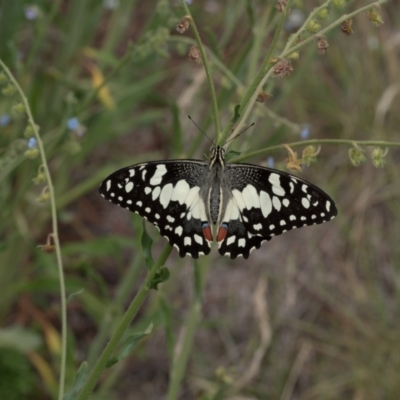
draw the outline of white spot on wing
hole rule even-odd
[[[273,196],[272,203],[275,209],[279,212],[281,208],[281,203],[279,199],[275,196]]]
[[[149,187],[145,187],[144,192],[145,190],[146,195],[147,194],[151,193],[152,189]]]
[[[310,203],[308,199],[304,197],[303,197],[301,201],[302,204],[304,208],[308,209],[310,207]]]
[[[271,213],[272,209],[272,202],[270,197],[269,194],[264,191],[261,191],[260,194],[260,204],[262,213],[265,218]]]
[[[302,191],[305,193],[307,193],[308,186],[304,184],[302,186]]]
[[[326,204],[326,209],[329,213],[330,211],[331,204],[330,201],[327,201]]]
[[[111,187],[111,180],[108,180],[106,183],[106,190],[109,191]]]
[[[242,193],[243,199],[245,203],[247,209],[256,208],[260,208],[260,200],[257,192],[254,186],[252,185],[248,185],[243,189]]]
[[[159,164],[156,166],[156,170],[154,174],[150,180],[150,184],[154,186],[157,185],[158,185],[162,182],[162,178],[165,174],[167,171],[167,170],[164,164]]]
[[[272,223],[269,227],[270,230],[274,230],[275,228],[275,227]]]
[[[271,173],[268,179],[272,186],[272,189],[273,193],[279,196],[283,196],[285,194],[285,190],[282,187],[280,181],[280,177],[279,175],[275,173]]]
[[[155,217],[156,219],[160,219],[160,215],[157,213],[156,212]]]
[[[133,182],[131,181],[129,182],[125,185],[125,190],[127,193],[131,192],[134,186]]]
[[[152,199],[153,201],[157,199],[160,194],[161,190],[161,188],[162,187],[158,186],[157,187],[153,189],[152,195]]]
[[[282,202],[285,207],[288,207],[290,203],[288,199],[286,197]]]
[[[142,179],[144,182],[145,179],[145,175],[146,177],[147,170],[143,170],[142,173]]]
[[[234,243],[236,239],[236,236],[234,235],[232,236],[231,236],[228,238],[226,243],[228,244],[226,245],[230,245]]]
[[[132,200],[128,199],[127,202],[127,204],[132,204]]]
[[[281,227],[282,226],[286,225],[286,221],[285,220],[281,220],[280,223]]]
[[[182,226],[179,226],[175,228],[175,233],[179,236],[181,236],[183,231],[183,230]]]
[[[173,191],[171,198],[172,201],[177,201],[182,205],[185,201],[186,197],[187,197],[190,190],[190,187],[188,183],[184,180],[179,180],[176,184]]]
[[[256,224],[253,226],[255,230],[261,230],[262,229],[262,225],[263,224],[260,223]]]
[[[160,195],[160,200],[159,198],[161,205],[165,208],[163,209],[167,208],[168,205],[170,201],[173,189],[173,185],[170,183],[169,183],[162,188]]]
[[[296,220],[296,216],[294,215],[290,215],[289,219],[292,220],[290,221]]]
[[[238,247],[245,247],[246,241],[246,239],[242,238],[238,240]]]
[[[133,168],[129,170],[129,174],[131,178],[132,177],[135,175],[135,168],[134,170]]]
[[[141,202],[143,201],[137,201],[136,205],[137,203],[137,206],[141,207],[143,203]]]
[[[173,223],[175,220],[175,218],[171,216],[168,215],[166,218],[168,221],[168,222]]]
[[[290,189],[290,193],[292,194],[294,190],[294,186],[293,182],[289,182]]]
[[[246,208],[246,204],[244,201],[242,193],[239,190],[235,189],[233,191],[232,189],[232,194],[235,199],[238,206],[240,210],[242,210]]]
[[[145,212],[150,213],[151,209],[148,207],[146,207],[145,210]]]
[[[199,244],[202,245],[203,243],[203,238],[199,235],[195,234],[194,237],[195,241]]]
[[[192,241],[190,237],[185,237],[184,240],[184,245],[186,246],[190,246],[192,243]]]

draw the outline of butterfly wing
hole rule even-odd
[[[332,219],[337,215],[337,209],[332,199],[324,192],[314,185],[302,179],[284,172],[248,164],[227,164],[227,181],[230,186],[231,196],[227,203],[222,223],[227,223],[228,229],[225,239],[219,245],[219,252],[223,255],[227,255],[233,258],[240,256],[247,258],[252,250],[260,247],[261,243],[294,228],[323,223]]]
[[[143,217],[156,226],[162,235],[168,239],[170,243],[178,249],[180,256],[190,255],[194,258],[210,253],[210,243],[203,237],[202,224],[207,221],[205,206],[200,189],[207,176],[207,163],[194,160],[169,160],[138,164],[121,169],[113,173],[103,181],[99,189],[100,194],[106,199]]]

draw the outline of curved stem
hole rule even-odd
[[[159,268],[164,265],[172,249],[172,248],[168,243],[162,251],[158,259],[150,269],[144,283],[128,308],[121,320],[121,321],[101,355],[91,373],[86,383],[78,397],[77,400],[85,400],[89,397],[100,376],[103,372],[109,359],[110,359],[113,353],[137,312],[150,290],[150,285]]]
[[[221,137],[221,131],[220,127],[218,107],[216,94],[210,68],[208,62],[206,52],[201,40],[197,27],[191,14],[189,8],[186,3],[185,0],[181,0],[181,4],[185,12],[190,18],[190,22],[198,47],[200,51],[210,91],[213,110],[213,116],[216,133],[216,143],[219,144]]]
[[[64,392],[66,359],[67,337],[66,293],[60,244],[58,236],[58,225],[54,189],[45,153],[43,144],[36,125],[27,99],[21,87],[16,80],[11,72],[0,58],[0,64],[6,74],[17,90],[20,96],[25,108],[29,123],[32,127],[33,133],[36,139],[43,167],[44,172],[46,176],[46,181],[48,188],[50,199],[51,214],[52,218],[53,238],[55,249],[60,285],[61,317],[61,359],[59,383],[58,399],[62,400]]]
[[[317,139],[313,140],[307,140],[285,144],[278,145],[269,147],[242,155],[231,159],[230,162],[235,163],[243,161],[260,155],[264,155],[274,151],[286,149],[285,145],[291,148],[312,145],[320,145],[324,144],[353,146],[355,145],[364,146],[371,147],[369,146],[386,147],[400,147],[400,143],[395,142],[377,141],[362,141],[339,139]]]

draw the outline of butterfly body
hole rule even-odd
[[[218,146],[213,149],[209,162],[197,160],[175,160],[157,161],[130,166],[117,171],[104,180],[99,189],[101,195],[108,200],[149,220],[178,250],[180,256],[190,255],[195,258],[209,253],[213,239],[212,225],[216,225],[216,238],[220,254],[235,258],[239,256],[247,258],[254,248],[259,248],[262,242],[289,230],[307,225],[319,224],[335,217],[337,213],[334,203],[328,195],[312,184],[285,172],[249,164],[232,164],[225,161],[225,150]]]

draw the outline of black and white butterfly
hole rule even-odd
[[[260,247],[261,243],[289,230],[309,225],[318,224],[331,220],[337,215],[337,210],[331,198],[319,188],[300,178],[278,170],[247,164],[225,162],[225,150],[221,147],[214,147],[209,162],[198,160],[175,160],[157,161],[138,164],[121,169],[113,173],[102,182],[99,191],[104,198],[145,218],[157,227],[161,234],[167,238],[171,244],[177,248],[181,257],[189,255],[195,258],[208,254],[213,240],[212,225],[216,225],[218,229],[216,236],[220,254],[234,258],[241,256],[247,259],[252,250]]]

